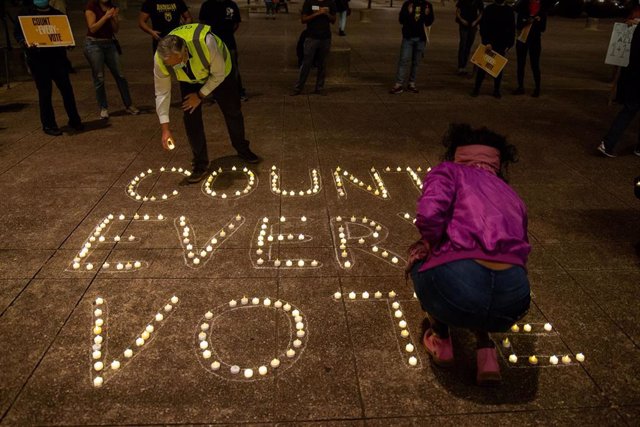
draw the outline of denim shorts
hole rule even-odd
[[[454,261],[420,272],[423,262],[417,263],[411,271],[411,275],[417,296],[424,310],[436,319],[450,326],[490,332],[505,332],[528,312],[530,304],[530,287],[525,268],[515,266],[505,270],[492,270],[471,259]]]

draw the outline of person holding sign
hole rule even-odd
[[[69,75],[66,47],[39,47],[28,42],[20,26],[15,26],[15,39],[25,48],[27,63],[30,69],[38,91],[40,118],[43,130],[46,134],[54,136],[63,135],[57,124],[52,103],[52,85],[54,81],[60,92],[69,121],[69,126],[78,131],[85,129],[77,110],[75,98]],[[37,19],[36,16],[48,16],[63,15],[63,13],[49,6],[48,0],[34,0],[32,5],[23,10],[19,16],[26,16],[35,17],[31,21],[37,27],[41,24],[48,26],[48,18]]]
[[[391,94],[399,94],[403,92],[403,86],[409,71],[407,90],[413,93],[419,93],[415,83],[418,66],[423,56],[427,41],[427,33],[434,21],[434,16],[433,7],[431,3],[425,0],[406,0],[403,4],[399,13],[399,21],[402,26],[402,39],[400,55],[397,68],[396,81],[394,85],[389,92]]]
[[[239,157],[249,163],[259,163],[259,158],[249,148],[249,142],[245,138],[245,130],[239,91],[229,51],[222,41],[212,33],[209,26],[201,24],[189,24],[177,28],[159,42],[154,59],[154,80],[156,99],[156,109],[161,126],[163,147],[168,150],[172,149],[173,138],[169,125],[169,115],[171,95],[171,78],[178,80],[183,100],[182,104],[184,122],[187,135],[193,153],[192,172],[187,179],[188,184],[200,182],[208,173],[209,161],[202,115],[202,100],[210,94],[217,102],[224,116],[233,147],[237,150]]]
[[[628,66],[624,68],[620,78],[621,91],[623,104],[623,108],[618,114],[614,120],[607,134],[605,135],[597,149],[604,155],[608,157],[616,157],[615,152],[615,148],[626,129],[640,109],[640,74],[640,25],[637,25],[634,31],[631,43]],[[640,132],[639,132],[637,144],[634,150],[635,155],[640,156]]]
[[[519,35],[516,45],[517,61],[517,72],[518,88],[512,93],[515,95],[521,95],[525,93],[524,84],[524,77],[527,58],[527,52],[529,55],[535,86],[532,96],[539,97],[540,93],[541,74],[540,69],[541,41],[542,33],[546,30],[547,20],[547,13],[549,6],[547,0],[520,0],[516,7],[517,19],[517,28]]]
[[[481,19],[484,8],[483,0],[459,0],[456,4],[456,21],[459,26],[459,38],[460,36],[458,51],[458,74],[463,75],[467,74],[466,69],[472,47],[474,43],[478,25]]]
[[[128,83],[121,71],[119,45],[114,35],[119,31],[119,9],[109,0],[89,0],[86,6],[85,17],[88,29],[84,53],[92,69],[94,85],[101,119],[109,119],[108,105],[105,88],[104,65],[108,67],[116,82],[127,113],[134,115],[139,114],[139,110],[132,104]]]
[[[515,18],[513,10],[509,6],[505,5],[505,0],[494,0],[494,3],[486,7],[483,13],[480,23],[480,33],[483,45],[485,45],[487,51],[494,51],[505,57],[507,51],[513,46],[515,37]],[[477,97],[486,73],[482,68],[477,68],[476,83],[470,96]],[[500,88],[503,72],[501,72],[494,80],[494,89],[493,96],[497,98],[501,98]]]

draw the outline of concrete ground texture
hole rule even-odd
[[[250,100],[242,105],[250,147],[264,159],[259,165],[247,165],[234,155],[218,105],[205,103],[204,116],[212,166],[210,179],[198,185],[179,185],[191,161],[174,82],[174,104],[170,112],[177,149],[163,152],[154,104],[151,40],[136,27],[138,3],[129,2],[119,36],[124,52],[121,62],[140,116],[126,115],[110,73],[106,76],[111,119],[100,121],[89,68],[82,52],[85,31],[80,7],[71,8],[70,17],[78,45],[69,55],[77,73],[71,76],[86,131],[51,138],[40,130],[35,84],[28,80],[0,90],[0,420],[7,425],[289,424],[348,425],[483,425],[488,424],[637,425],[640,414],[640,326],[638,243],[640,239],[640,201],[633,196],[633,178],[640,174],[640,159],[632,154],[638,124],[634,122],[619,145],[618,158],[603,158],[595,149],[620,106],[607,106],[613,69],[604,63],[613,20],[600,20],[598,31],[586,30],[584,21],[552,17],[543,40],[541,98],[531,98],[531,72],[527,70],[527,96],[510,96],[515,86],[515,52],[510,53],[501,100],[491,97],[492,81],[486,80],[480,97],[471,99],[472,78],[456,75],[457,30],[452,3],[434,4],[436,18],[417,82],[420,93],[391,94],[401,39],[397,7],[374,4],[370,23],[360,23],[357,1],[343,37],[333,36],[334,47],[350,48],[350,75],[329,72],[326,96],[311,95],[316,72],[312,72],[303,96],[288,96],[297,77],[295,45],[302,26],[297,17],[298,3],[272,21],[259,12],[246,16],[237,34],[241,72]],[[511,168],[509,180],[529,207],[529,236],[533,249],[528,267],[533,295],[531,310],[514,331],[494,336],[500,350],[503,384],[489,389],[475,386],[475,347],[469,331],[453,330],[456,366],[446,371],[433,366],[420,341],[422,310],[403,274],[407,247],[419,237],[412,223],[419,183],[428,168],[441,162],[443,134],[450,122],[466,122],[502,133],[520,150],[520,161]],[[67,122],[58,93],[53,98],[60,127]],[[189,3],[196,18],[199,3]]]

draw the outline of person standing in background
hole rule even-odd
[[[227,47],[230,53],[232,62],[233,70],[237,79],[240,96],[242,101],[247,101],[248,99],[246,92],[243,86],[238,66],[238,52],[237,45],[234,34],[239,28],[241,21],[240,11],[236,3],[232,0],[206,0],[202,5],[199,14],[199,21],[204,24],[210,26],[213,33],[220,38]]]
[[[121,70],[119,44],[115,38],[115,34],[119,31],[119,10],[111,0],[88,0],[85,11],[85,18],[88,29],[84,53],[92,69],[93,79],[97,100],[100,110],[100,116],[103,120],[109,118],[108,106],[105,87],[104,66],[108,67],[116,82],[127,113],[136,115],[140,112],[132,103],[128,83]]]
[[[20,25],[16,25],[14,35],[17,41],[25,48],[27,63],[35,82],[38,93],[40,119],[44,133],[53,136],[63,135],[57,124],[52,102],[52,84],[54,81],[62,96],[64,105],[69,120],[68,125],[78,131],[84,130],[77,108],[72,86],[69,76],[68,61],[66,53],[66,47],[40,47],[28,45]],[[32,5],[24,9],[18,16],[49,15],[63,15],[63,13],[49,6],[49,0],[34,0]]]
[[[303,61],[300,71],[299,77],[291,96],[297,96],[302,92],[310,71],[313,65],[317,66],[317,76],[315,90],[314,94],[324,95],[324,88],[326,68],[326,60],[331,48],[331,30],[330,25],[336,22],[336,6],[334,0],[305,0],[302,10],[301,19],[301,23],[307,25],[307,31],[304,43],[304,50]]]
[[[507,51],[513,46],[515,39],[515,18],[514,13],[511,7],[505,5],[505,0],[494,0],[494,3],[486,7],[483,13],[480,23],[480,34],[487,51],[492,50],[505,57]],[[474,88],[471,94],[472,97],[477,97],[486,73],[483,69],[477,68],[477,74]],[[500,86],[504,71],[494,79],[494,87],[493,96],[496,98],[501,98]]]
[[[458,0],[456,7],[456,21],[459,26],[459,39],[458,58],[458,74],[463,75],[467,74],[466,68],[472,47],[474,43],[478,25],[482,17],[484,6],[482,0]]]
[[[336,0],[336,9],[338,18],[339,30],[338,36],[346,36],[345,30],[347,19],[351,12],[349,5],[349,0]]]
[[[541,43],[542,33],[546,30],[547,20],[547,13],[549,6],[546,0],[520,0],[516,7],[517,19],[517,30],[521,33],[529,33],[524,41],[519,38],[516,43],[518,88],[512,93],[515,95],[521,95],[525,93],[524,84],[524,77],[527,58],[527,53],[529,54],[532,73],[534,78],[535,88],[532,94],[533,97],[540,97],[540,92],[541,76],[540,67]]]
[[[192,17],[184,0],[145,0],[142,4],[138,19],[138,26],[152,37],[153,52],[155,52],[159,40],[170,33],[174,29],[183,24],[188,24],[192,22]],[[147,23],[151,19],[151,28]]]
[[[395,84],[390,91],[391,94],[399,94],[403,92],[403,86],[407,76],[407,71],[409,71],[409,79],[407,90],[414,93],[419,93],[415,83],[418,66],[424,54],[427,39],[426,34],[426,30],[433,24],[434,18],[433,7],[431,3],[425,0],[406,0],[402,6],[399,15],[399,21],[402,26],[402,40],[400,56],[398,63],[396,79]]]

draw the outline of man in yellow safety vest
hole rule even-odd
[[[197,183],[205,177],[209,166],[209,161],[202,117],[202,100],[211,93],[223,113],[232,144],[241,158],[249,163],[259,163],[259,158],[249,148],[249,143],[245,138],[244,120],[241,108],[240,96],[228,49],[221,40],[210,31],[210,27],[202,24],[189,24],[178,27],[160,40],[154,59],[154,78],[156,101],[156,109],[162,129],[162,144],[165,149],[170,149],[169,140],[173,139],[169,124],[169,112],[171,92],[171,77],[179,81],[183,100],[184,122],[187,135],[193,154],[193,170],[187,181],[191,183]]]

